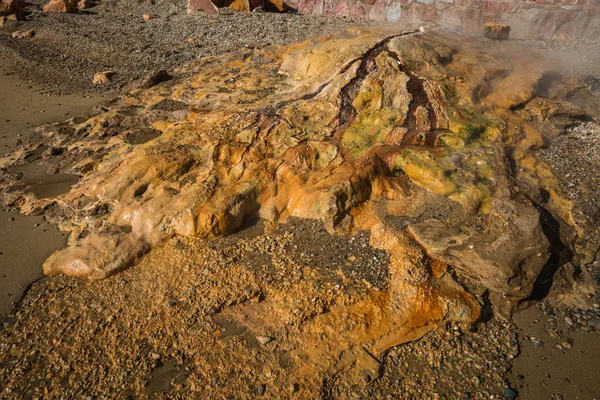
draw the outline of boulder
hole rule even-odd
[[[510,26],[502,24],[492,23],[485,23],[484,26],[484,36],[491,39],[496,40],[504,40],[508,39],[511,30]]]

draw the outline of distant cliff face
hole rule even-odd
[[[582,39],[597,40],[600,36],[600,2],[596,0],[548,0],[526,1],[478,0],[299,0],[290,5],[297,8],[299,12],[343,16],[361,19],[395,23],[399,21],[416,22],[420,21],[438,23],[454,26],[459,26],[471,32],[481,32],[484,23],[489,22],[505,23],[512,27],[511,37],[571,42]]]

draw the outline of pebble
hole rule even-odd
[[[169,306],[167,307],[174,307],[177,303],[174,301],[169,301],[167,305]]]
[[[570,326],[573,326],[574,324],[573,320],[572,319],[572,318],[567,316],[567,317],[564,318],[565,322]]]
[[[267,336],[256,336],[257,341],[263,345],[267,344],[268,343],[273,340],[271,337]]]
[[[563,347],[567,349],[571,349],[572,347],[572,346],[569,342],[565,341],[564,341],[561,343],[562,347]]]
[[[505,387],[503,390],[503,394],[506,399],[510,400],[514,400],[517,396],[517,392],[509,387]]]
[[[533,337],[530,339],[534,346],[539,347],[543,347],[544,343],[543,342],[539,340],[534,337]]]
[[[257,389],[258,395],[262,396],[263,395],[265,394],[266,390],[266,385],[264,384],[259,384]]]
[[[600,330],[600,318],[592,318],[588,321],[588,325],[598,330]]]

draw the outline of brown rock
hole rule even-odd
[[[550,255],[550,244],[543,231],[538,211],[531,205],[527,206],[508,199],[496,201],[488,217],[487,226],[483,233],[478,233],[465,226],[449,226],[438,220],[429,220],[409,227],[409,231],[426,250],[429,255],[440,259],[455,268],[460,274],[490,290],[492,301],[501,315],[508,316],[518,302],[531,294],[535,281]],[[495,194],[500,199],[500,193]]]
[[[44,6],[43,9],[44,12],[73,13],[77,10],[77,0],[52,0]]]
[[[485,36],[491,39],[498,40],[504,40],[508,39],[511,30],[510,26],[501,24],[491,23],[485,23],[484,26],[484,36]]]
[[[257,341],[260,343],[264,345],[272,341],[273,340],[271,337],[267,336],[256,336]]]
[[[112,81],[112,77],[116,74],[112,71],[103,71],[105,72],[96,73],[93,77],[92,83],[95,85],[102,85],[110,83]]]
[[[144,14],[143,17],[144,20],[147,21],[151,19],[152,17],[152,16],[148,14]]]
[[[36,35],[34,30],[29,30],[27,31],[16,31],[12,33],[12,37],[18,39],[29,39]]]

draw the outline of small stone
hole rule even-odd
[[[356,261],[356,257],[352,255],[347,257],[347,261],[351,262],[355,262]]]
[[[151,19],[152,17],[152,16],[148,14],[144,14],[143,17],[144,20],[147,21]]]
[[[299,391],[299,385],[296,383],[292,383],[294,384],[290,385],[290,390],[293,394],[294,393]]]
[[[35,36],[35,31],[33,30],[29,30],[27,31],[16,31],[12,33],[12,37],[18,39],[30,39]]]
[[[167,305],[169,306],[167,307],[174,307],[177,303],[174,301],[169,301]]]
[[[508,400],[512,400],[516,399],[517,395],[517,392],[509,387],[505,387],[503,390],[503,394],[506,399]]]
[[[263,345],[264,345],[272,341],[273,340],[271,337],[267,336],[256,336],[257,341]]]
[[[95,85],[104,85],[109,83],[112,81],[112,77],[116,74],[112,71],[105,71],[98,73],[94,74],[92,82]]]
[[[157,360],[161,358],[160,354],[156,353],[151,353],[151,357],[153,360]]]
[[[567,316],[567,317],[564,318],[565,322],[570,326],[573,326],[574,324],[573,320],[572,319],[572,318]]]
[[[365,383],[369,383],[371,380],[371,376],[367,374],[364,374],[362,377],[362,378]]]
[[[539,347],[543,347],[544,343],[536,338],[534,337],[533,337],[529,340],[535,345],[533,346]]]
[[[588,321],[588,325],[598,330],[600,330],[600,318],[593,318]]]
[[[563,347],[567,349],[571,349],[572,347],[572,346],[569,342],[565,341],[564,341],[561,343],[562,347]]]
[[[258,395],[262,396],[263,395],[265,394],[266,390],[266,385],[264,384],[259,384],[257,390]]]

